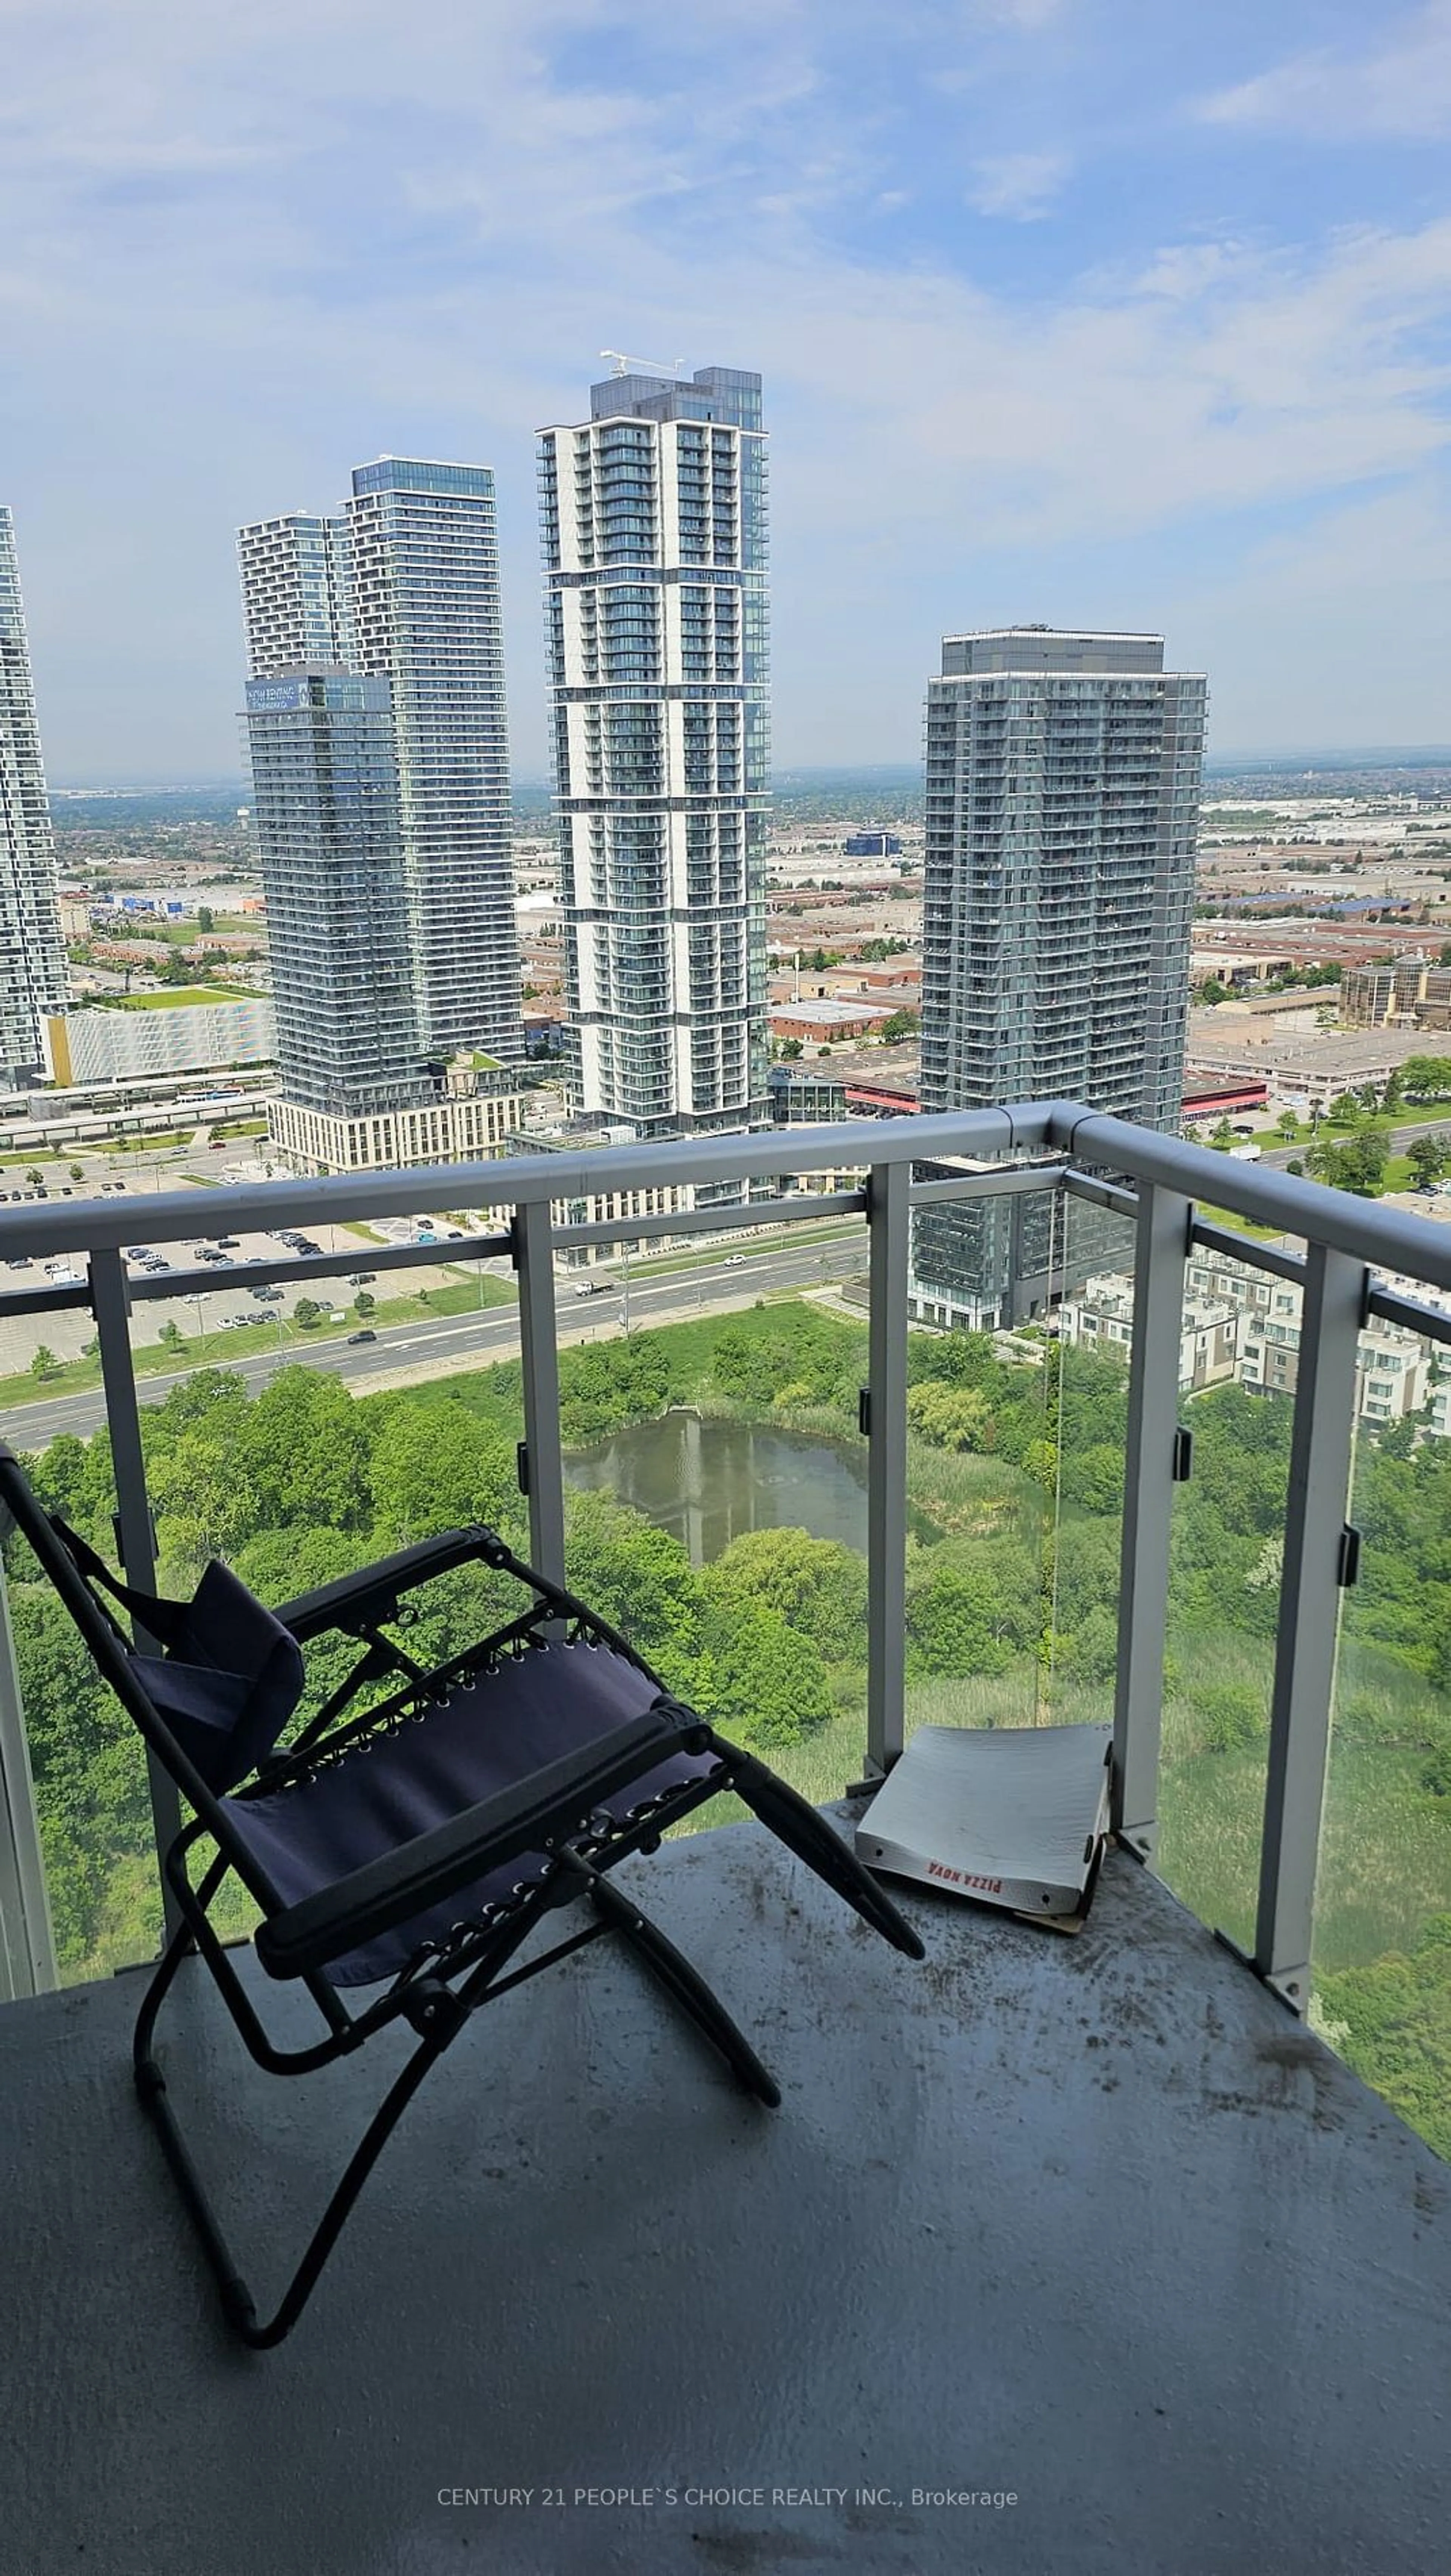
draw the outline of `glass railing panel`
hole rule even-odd
[[[22,1537],[12,1531],[4,1550],[6,1592],[59,1975],[63,1984],[100,1976],[155,1955],[163,1919],[146,1764],[141,1738],[97,1673],[81,1638]],[[69,1420],[45,1419],[45,1437],[28,1437],[23,1414],[7,1417],[7,1435],[27,1457],[35,1486],[47,1507],[58,1512],[114,1566],[115,1485],[100,1399],[72,1398]]]
[[[1350,1517],[1362,1536],[1358,1583],[1344,1594],[1314,1917],[1312,2023],[1442,2155],[1451,2156],[1451,1600],[1447,1540],[1451,1515],[1451,1350],[1435,1340],[1374,1321],[1362,1337]]]
[[[673,1688],[736,1739],[751,1745],[814,1801],[833,1798],[861,1774],[865,1739],[867,1452],[858,1427],[858,1391],[867,1376],[868,1256],[865,1218],[841,1215],[783,1225],[745,1205],[726,1231],[607,1251],[570,1269],[561,1292],[560,1380],[569,1582],[623,1631]],[[726,1800],[705,1811],[702,1823],[726,1821]]]
[[[909,1340],[907,1473],[906,1678],[905,1733],[924,1723],[980,1727],[1027,1726],[1040,1720],[1056,1480],[1057,1349],[1049,1328],[1053,1297],[1063,1258],[1063,1202],[1057,1188],[1015,1196],[982,1197],[921,1209],[915,1218],[912,1263],[915,1324]]]
[[[1133,1217],[1065,1193],[1060,1215],[1061,1259],[1057,1281],[1054,1529],[1046,1569],[1040,1722],[1112,1721],[1114,1706],[1125,1458],[1135,1285],[1135,1223]]]
[[[1180,1364],[1180,1422],[1193,1433],[1192,1475],[1174,1489],[1163,1706],[1159,1870],[1174,1891],[1200,1918],[1249,1949],[1254,1941],[1301,1300],[1299,1288],[1236,1257],[1193,1252],[1186,1277]],[[1300,1255],[1301,1242],[1276,1238],[1280,1249]]]

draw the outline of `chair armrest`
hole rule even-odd
[[[491,1529],[476,1527],[440,1533],[280,1605],[274,1614],[300,1642],[331,1629],[376,1625],[395,1614],[400,1596],[438,1575],[478,1556],[492,1562],[506,1562],[507,1552]]]
[[[490,1870],[579,1831],[605,1798],[683,1749],[696,1749],[701,1725],[666,1700],[483,1801],[266,1920],[257,1930],[255,1947],[265,1971],[276,1979],[304,1976],[323,1969],[329,1961],[419,1914]]]

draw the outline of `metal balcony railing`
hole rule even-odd
[[[494,1221],[446,1250],[452,1264],[510,1256],[517,1276],[526,1489],[534,1562],[557,1581],[566,1574],[555,1255],[866,1215],[869,1355],[861,1418],[868,1442],[866,1776],[885,1775],[905,1741],[908,1343],[914,1214],[949,1203],[1053,1196],[1107,1210],[1133,1225],[1135,1248],[1114,1712],[1113,1825],[1125,1845],[1150,1864],[1156,1856],[1172,1492],[1182,1464],[1180,1368],[1187,1263],[1205,1253],[1296,1283],[1301,1309],[1252,1966],[1296,2011],[1305,2009],[1356,1410],[1359,1335],[1372,1317],[1451,1344],[1451,1316],[1385,1283],[1383,1272],[1451,1291],[1451,1229],[1060,1101],[878,1122],[864,1121],[378,1173],[219,1187],[206,1193],[207,1225],[228,1232],[414,1217],[446,1206]],[[0,1319],[84,1310],[95,1320],[115,1483],[117,1548],[127,1582],[156,1590],[154,1540],[129,1320],[133,1305],[215,1290],[212,1268],[169,1269],[163,1277],[128,1275],[122,1248],[138,1227],[136,1201],[14,1206],[0,1213],[0,1258],[69,1255],[84,1278],[5,1291]],[[39,1846],[14,1666],[0,1617],[0,1982],[18,1995],[52,1983]],[[322,1258],[282,1255],[231,1267],[227,1287],[316,1283],[366,1266],[381,1275],[431,1257],[419,1246],[354,1243]],[[197,1232],[198,1194],[179,1190],[146,1201],[148,1243],[171,1248]],[[1195,1212],[1198,1200],[1304,1241],[1304,1255],[1229,1230]],[[657,1213],[590,1222],[559,1222],[572,1203],[623,1206],[648,1189]],[[173,1788],[157,1775],[150,1785],[158,1845],[168,1844],[180,1824]],[[800,1180],[860,1172],[860,1188],[799,1189]],[[698,1205],[665,1212],[663,1194],[689,1184]]]

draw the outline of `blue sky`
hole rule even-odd
[[[386,451],[487,461],[498,476],[515,773],[542,777],[546,760],[532,433],[581,414],[605,343],[657,360],[760,366],[772,439],[775,744],[781,765],[915,758],[925,682],[943,631],[1012,617],[1164,629],[1174,665],[1210,674],[1213,751],[1451,741],[1451,181],[1451,0],[1220,0],[1203,9],[1137,0],[244,0],[0,0],[0,497],[14,507],[49,768],[57,780],[209,778],[236,772],[242,663],[232,533],[242,519],[339,502],[350,465]]]

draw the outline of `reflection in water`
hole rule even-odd
[[[771,1427],[673,1413],[623,1430],[603,1443],[565,1458],[565,1476],[575,1488],[608,1490],[682,1542],[696,1565],[714,1560],[735,1537],[761,1527],[794,1527],[864,1552],[867,1523],[865,1445],[858,1456],[849,1446]]]

